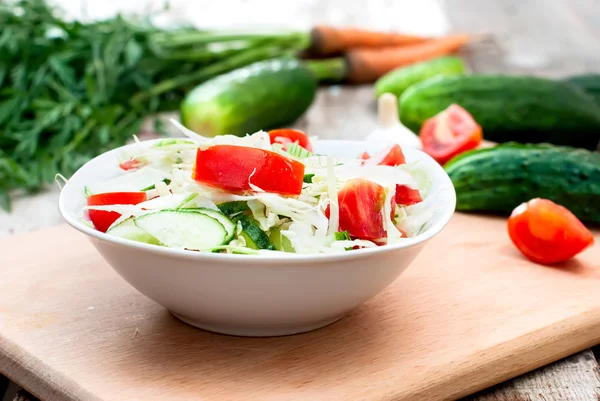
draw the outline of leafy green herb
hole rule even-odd
[[[335,232],[334,236],[336,241],[350,241],[351,239],[351,238],[348,231],[345,231],[341,232]]]
[[[42,0],[11,0],[0,3],[0,206],[10,209],[11,194],[16,190],[35,192],[52,182],[54,175],[60,173],[69,176],[88,160],[101,153],[119,146],[139,132],[145,117],[163,111],[176,110],[186,90],[217,75],[259,60],[287,55],[307,46],[308,40],[305,34],[292,33],[268,35],[260,34],[230,34],[183,28],[166,31],[150,24],[150,17],[127,19],[120,15],[109,19],[87,23],[63,20],[59,12]]]

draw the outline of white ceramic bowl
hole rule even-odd
[[[337,254],[317,255],[283,254],[277,256],[210,254],[164,248],[113,237],[92,229],[81,222],[85,203],[84,186],[110,178],[118,173],[116,157],[123,147],[101,155],[87,163],[73,175],[60,194],[59,207],[63,216],[70,225],[88,236],[93,244],[103,257],[126,281],[143,294],[166,308],[182,321],[199,328],[226,334],[245,336],[273,336],[294,334],[320,328],[336,321],[353,309],[377,294],[398,278],[430,240],[445,227],[454,211],[456,201],[454,188],[449,178],[442,168],[426,154],[417,150],[405,149],[404,153],[408,161],[421,160],[431,176],[433,183],[430,193],[438,207],[423,233],[398,244]],[[338,156],[354,157],[366,150],[372,152],[377,150],[377,144],[368,145],[364,142],[324,140],[316,142],[316,153]]]

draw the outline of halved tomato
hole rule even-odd
[[[508,231],[510,239],[519,250],[528,258],[534,262],[542,264],[553,264],[565,261],[573,257],[594,243],[594,238],[592,234],[574,214],[564,207],[547,199],[535,198],[515,208],[508,220]]]
[[[365,165],[379,165],[396,166],[401,165],[406,163],[405,157],[401,148],[397,143],[392,145],[388,146],[378,153],[364,162]]]
[[[422,198],[418,189],[413,189],[407,186],[408,185],[404,185],[396,184],[395,200],[396,204],[406,206],[413,205],[422,202]]]
[[[294,195],[300,194],[302,189],[305,167],[303,163],[273,152],[261,149],[232,145],[214,145],[203,150],[199,148],[197,152],[196,161],[193,171],[193,177],[197,182],[235,192],[251,190],[250,183],[267,192]]]
[[[134,205],[145,201],[147,197],[145,192],[113,192],[90,195],[87,199],[87,206],[120,205]],[[119,213],[115,212],[99,210],[88,210],[89,216],[95,228],[100,231],[106,232],[111,225],[121,216]]]
[[[456,104],[452,104],[448,108],[432,118],[425,121],[421,128],[419,136],[423,147],[423,151],[428,154],[440,164],[444,164],[456,155],[479,146],[483,138],[481,127],[465,109]]]
[[[349,179],[338,192],[339,216],[339,227],[340,231],[348,231],[351,237],[360,239],[373,240],[384,238],[386,234],[383,223],[382,209],[385,201],[385,189],[380,185],[372,181],[360,178]],[[325,214],[329,217],[328,209]]]
[[[312,146],[308,137],[305,133],[299,130],[284,128],[286,129],[278,129],[269,131],[269,133],[271,144],[278,143],[284,145],[284,150],[290,144],[296,142],[300,146],[309,151],[312,152]]]

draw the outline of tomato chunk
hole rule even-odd
[[[271,144],[278,143],[284,145],[285,150],[289,144],[296,142],[300,146],[309,151],[312,152],[312,146],[308,137],[305,133],[299,130],[291,129],[278,129],[269,131],[270,141],[271,139]]]
[[[398,144],[394,144],[385,148],[377,154],[365,161],[364,165],[379,165],[396,166],[401,165],[406,163],[405,157],[401,148]]]
[[[197,152],[196,161],[193,171],[193,178],[200,183],[234,192],[252,190],[250,183],[268,192],[292,195],[300,194],[302,189],[305,165],[297,161],[274,152],[256,148],[232,145],[214,145],[203,150],[199,148]]]
[[[90,195],[87,199],[87,206],[122,205],[134,205],[145,201],[147,197],[145,192],[113,192]],[[109,228],[109,227],[122,215],[116,212],[100,210],[88,210],[89,216],[95,228],[102,232],[106,232]]]
[[[594,238],[592,234],[574,214],[564,207],[547,199],[535,198],[515,208],[508,220],[508,233],[511,240],[522,253],[533,262],[549,265],[565,261],[573,257],[594,243]]]
[[[422,202],[422,198],[418,189],[413,189],[407,186],[408,185],[404,185],[396,184],[395,200],[396,204],[405,206],[412,205]]]
[[[123,170],[128,171],[126,170],[131,170],[139,168],[143,165],[142,163],[134,159],[130,159],[118,165]]]
[[[483,137],[481,127],[465,109],[456,104],[452,104],[448,108],[432,118],[425,121],[421,128],[419,136],[423,147],[423,151],[429,155],[439,163],[444,164],[456,155],[475,148],[481,144]]]
[[[339,215],[339,229],[342,231],[348,231],[351,237],[360,239],[375,240],[386,237],[386,230],[384,229],[382,211],[386,196],[384,187],[372,181],[360,178],[355,178],[346,182],[342,188],[338,191]]]
[[[369,159],[371,157],[368,152],[367,153],[366,151],[362,153],[359,157],[359,159],[364,160],[362,161]]]

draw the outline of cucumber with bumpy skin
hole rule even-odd
[[[495,75],[464,75],[433,78],[412,86],[400,97],[399,110],[401,122],[415,132],[419,132],[422,125],[426,120],[440,113],[452,104],[457,104],[465,108],[482,127],[484,138],[494,142],[547,143],[591,149],[595,149],[600,139],[600,108],[591,97],[568,84],[540,77]]]
[[[376,95],[378,97],[385,93],[391,93],[399,97],[412,85],[426,80],[433,77],[442,76],[461,75],[466,73],[466,69],[463,59],[457,56],[445,56],[434,59],[395,69],[381,77],[376,81],[374,86]]]
[[[508,143],[493,147],[466,152],[454,158],[444,166],[455,187],[457,198],[456,209],[460,211],[481,211],[510,213],[516,206],[533,198],[547,198],[565,207],[582,220],[600,222],[600,154],[582,149],[552,146],[547,144],[531,145]]]
[[[291,123],[301,116],[308,108],[316,95],[317,81],[312,71],[296,59],[273,59],[255,63],[219,76],[203,83],[189,92],[181,105],[181,120],[184,126],[204,136],[210,137],[229,134],[241,136]]]

